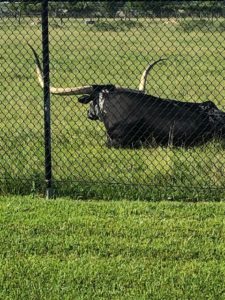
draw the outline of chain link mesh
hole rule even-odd
[[[147,65],[161,58],[168,59],[155,65],[148,76],[146,86],[146,94],[165,99],[175,99],[185,103],[203,103],[211,100],[221,113],[225,112],[224,93],[224,47],[225,33],[224,4],[220,1],[151,1],[87,2],[83,1],[57,2],[49,1],[50,79],[52,87],[71,87],[109,84],[132,89],[138,89],[141,77]],[[225,180],[224,138],[221,136],[207,140],[193,147],[177,147],[170,139],[166,144],[154,143],[142,143],[137,147],[110,147],[106,146],[107,130],[105,122],[89,119],[87,115],[90,105],[79,103],[77,94],[64,96],[51,94],[52,147],[52,166],[54,189],[60,195],[74,195],[81,198],[96,197],[106,198],[121,197],[154,199],[158,198],[173,199],[177,198],[204,199],[220,197],[224,194]],[[35,69],[34,57],[28,43],[34,48],[41,60],[42,51],[41,30],[41,3],[33,1],[29,3],[21,2],[0,2],[0,55],[1,69],[0,84],[1,88],[0,101],[1,132],[0,137],[0,189],[1,193],[13,192],[18,193],[43,192],[45,187],[44,164],[43,111],[43,91],[38,82]],[[129,101],[137,100],[135,112],[124,107],[124,97],[119,98],[120,104],[113,108],[113,113],[124,117],[124,110],[128,121],[134,116],[140,121],[145,111],[149,111],[149,105],[143,108],[141,102],[143,96],[137,94],[135,99]],[[168,112],[167,108],[161,105],[154,129],[160,122],[160,118],[174,118],[176,110]],[[190,124],[190,116],[184,126],[184,133]],[[203,118],[202,133],[208,125]],[[202,113],[197,109],[193,114],[193,118]],[[114,122],[107,116],[107,122]],[[129,132],[129,125],[125,131]],[[128,97],[132,98],[132,92]]]

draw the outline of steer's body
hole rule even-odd
[[[202,103],[191,103],[159,98],[149,95],[137,93],[110,91],[104,88],[101,92],[96,94],[89,110],[88,115],[90,119],[99,119],[103,121],[107,132],[109,146],[120,147],[134,147],[142,145],[144,143],[155,143],[161,145],[190,146],[197,145],[219,136],[224,135],[225,127],[225,114],[221,111],[210,101]]]

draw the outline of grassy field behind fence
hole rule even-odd
[[[224,221],[225,203],[188,203],[163,201],[158,203],[123,201],[71,201],[63,199],[48,201],[26,197],[0,197],[0,299],[9,300],[32,299],[122,299],[146,299],[163,300],[186,299],[199,300],[212,299],[221,300],[225,298],[225,225]]]
[[[156,66],[148,78],[147,92],[162,97],[194,102],[211,100],[223,110],[225,106],[224,97],[224,53],[225,24],[223,19],[202,20],[198,19],[143,19],[126,21],[116,20],[104,20],[92,25],[86,25],[82,19],[66,19],[62,25],[58,20],[50,19],[50,35],[51,81],[54,86],[77,86],[81,85],[111,83],[133,88],[137,88],[142,73],[147,64],[164,56],[169,60]],[[190,192],[191,197],[195,197],[196,192],[191,193],[191,189],[197,187],[211,188],[211,195],[220,194],[225,185],[225,170],[224,143],[215,142],[189,150],[157,147],[135,150],[109,149],[105,147],[105,131],[101,123],[87,120],[86,113],[87,108],[78,103],[76,97],[68,97],[52,96],[52,133],[53,171],[58,193],[74,194],[82,198],[104,194],[104,186],[101,194],[99,186],[91,184],[94,182],[103,183],[107,186],[109,199],[117,191],[116,197],[127,193],[137,198],[143,196],[152,198],[158,190],[162,194],[168,191],[170,195],[187,196]],[[27,42],[33,46],[41,56],[41,30],[35,19],[22,19],[20,26],[15,19],[0,19],[0,68],[1,72],[0,81],[0,167],[0,192],[5,193],[10,191],[24,193],[43,191],[44,177],[42,91],[37,82],[33,57]],[[141,184],[151,186],[151,189],[141,188]],[[136,184],[133,188],[127,188],[126,184]]]

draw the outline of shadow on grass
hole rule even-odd
[[[181,181],[177,180],[177,186],[173,180],[171,186],[168,182],[160,185],[149,185],[127,184],[96,182],[80,182],[68,180],[63,181],[53,181],[53,193],[55,198],[60,197],[68,197],[72,199],[87,200],[93,199],[98,200],[122,200],[122,199],[142,201],[159,201],[163,200],[176,201],[188,201],[192,202],[203,201],[222,201],[225,197],[225,189],[223,188],[197,186],[184,186]],[[0,195],[34,195],[45,196],[45,181],[41,178],[17,178],[16,179],[10,178],[0,179]]]
[[[90,199],[103,200],[120,200],[124,199],[131,200],[156,201],[164,200],[175,201],[189,201],[193,202],[202,201],[220,201],[224,198],[225,199],[225,188],[201,187],[197,187],[191,186],[189,187],[171,185],[168,184],[164,185],[150,185],[120,184],[88,182],[74,182],[67,180],[69,181],[55,181],[54,184],[55,196],[64,196],[76,199],[86,200]]]

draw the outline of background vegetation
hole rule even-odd
[[[141,17],[146,16],[158,17],[191,16],[224,16],[225,11],[224,2],[222,1],[167,1],[161,0],[157,1],[153,0],[147,0],[145,1],[49,1],[50,15],[55,15],[59,17],[62,15],[66,16],[87,17],[101,16],[102,17],[108,17],[112,18],[119,14],[117,12],[122,12],[127,16],[137,16]],[[41,12],[41,5],[40,1],[15,1],[10,1],[10,3],[1,5],[0,7],[7,7],[8,13],[11,13],[18,17],[22,15],[29,15],[39,13]]]

